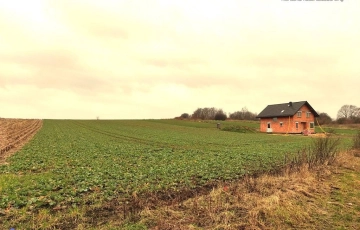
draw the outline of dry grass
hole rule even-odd
[[[355,136],[354,134],[353,141],[353,149],[355,149],[360,150],[360,132],[359,130]]]
[[[263,175],[257,178],[247,177],[242,180],[235,183],[227,184],[222,184],[215,188],[208,194],[194,197],[183,202],[171,205],[159,207],[154,210],[146,209],[141,212],[141,218],[140,222],[150,227],[150,229],[287,229],[291,228],[300,229],[321,229],[328,224],[327,221],[331,212],[329,209],[326,199],[330,197],[333,189],[338,188],[331,183],[332,176],[347,168],[360,171],[360,159],[355,159],[354,154],[350,153],[343,153],[332,166],[321,166],[310,171],[305,163],[300,170],[295,172],[284,171],[283,175],[279,176]]]

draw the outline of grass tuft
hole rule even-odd
[[[339,138],[331,134],[324,137],[316,138],[310,146],[301,150],[295,155],[289,157],[285,154],[285,165],[291,170],[301,171],[305,164],[309,169],[314,168],[321,165],[333,164],[340,150],[339,149],[341,143]]]
[[[356,132],[358,133],[353,137],[353,149],[360,149],[360,131]]]

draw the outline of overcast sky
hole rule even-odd
[[[172,118],[186,112],[190,114],[199,107],[212,107],[221,108],[226,112],[235,112],[246,106],[252,112],[260,113],[268,104],[307,100],[315,110],[328,113],[333,119],[342,105],[347,104],[360,105],[360,0],[349,0],[328,2],[267,0],[242,1],[194,0],[189,1],[115,0],[0,0],[0,117],[94,119],[98,116],[102,119],[125,119]]]

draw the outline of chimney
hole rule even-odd
[[[292,107],[292,102],[290,101],[288,105],[290,107]]]

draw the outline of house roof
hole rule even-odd
[[[309,109],[314,115],[316,117],[320,116],[318,114],[311,106],[307,101],[300,101],[298,102],[291,102],[287,103],[279,104],[268,105],[263,111],[258,114],[257,118],[281,117],[287,116],[291,116],[295,115],[303,105],[306,105]]]

